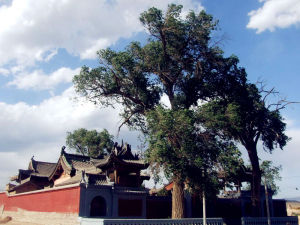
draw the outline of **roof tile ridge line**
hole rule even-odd
[[[104,162],[100,162],[95,164],[94,165],[97,169],[99,165],[100,166],[101,164],[101,166],[104,165],[105,165],[111,161],[113,156],[115,156],[114,152],[113,154],[112,152],[105,160],[104,158]]]
[[[51,164],[57,164],[54,162],[49,162],[41,161],[37,161],[35,160],[36,163],[40,163]]]
[[[63,151],[62,155],[68,155],[72,157],[72,156],[77,157],[81,157],[89,159],[90,159],[93,157],[78,154],[68,153],[65,151]]]
[[[93,160],[92,159],[94,158],[91,158],[90,162],[97,170],[97,163]],[[98,164],[99,164],[99,163],[98,162]]]

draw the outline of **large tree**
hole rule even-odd
[[[113,140],[113,136],[109,134],[109,133],[105,128],[103,131],[99,132],[95,130],[88,130],[84,128],[80,128],[80,129],[75,130],[72,132],[67,132],[66,145],[70,148],[83,155],[93,157],[97,157],[102,156],[111,152],[112,149],[114,144]]]
[[[260,216],[260,200],[261,170],[259,164],[259,159],[257,149],[258,142],[261,141],[265,150],[271,152],[277,147],[282,149],[286,144],[289,138],[284,133],[286,126],[280,114],[279,107],[272,109],[272,105],[267,105],[265,95],[264,98],[255,84],[248,84],[247,85],[238,87],[231,94],[215,99],[204,105],[200,109],[201,117],[206,126],[216,132],[221,136],[234,139],[243,145],[247,151],[251,163],[252,171],[252,181],[251,186],[252,196],[253,216]]]
[[[165,14],[159,9],[152,8],[141,14],[140,20],[150,35],[148,42],[143,46],[139,43],[133,42],[123,51],[117,52],[110,49],[101,50],[98,52],[100,67],[92,69],[84,66],[79,75],[75,76],[73,81],[77,92],[87,97],[87,99],[103,106],[113,106],[117,103],[123,106],[122,116],[124,120],[122,124],[126,124],[132,128],[141,129],[150,139],[149,161],[163,165],[168,162],[168,168],[174,182],[173,200],[172,218],[179,218],[184,217],[184,207],[183,194],[185,173],[184,169],[185,159],[190,159],[191,167],[199,167],[203,152],[199,148],[198,160],[193,160],[191,152],[197,152],[197,148],[211,137],[192,129],[196,128],[201,129],[201,124],[195,124],[193,106],[197,106],[201,100],[213,99],[220,94],[224,95],[237,85],[243,85],[246,81],[246,75],[244,70],[238,67],[238,61],[236,57],[225,58],[220,48],[212,44],[211,35],[217,24],[212,17],[203,11],[198,14],[192,11],[183,19],[181,13],[182,6],[178,6],[171,4]],[[171,105],[168,111],[162,106],[160,100],[163,95],[167,97]],[[180,122],[184,126],[184,120],[188,129],[184,132],[184,127],[180,127]],[[152,157],[157,153],[157,149],[164,150],[156,157]],[[165,161],[161,157],[164,152],[168,153]],[[191,135],[189,139],[182,139]],[[210,149],[208,145],[207,155]],[[188,152],[188,146],[192,148]]]

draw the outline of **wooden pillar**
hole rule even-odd
[[[139,181],[141,180],[140,175],[140,170],[137,170],[136,173],[136,182],[137,182],[136,186],[139,187],[141,182]]]
[[[118,176],[118,172],[116,168],[114,171],[114,176],[115,180],[114,178],[115,182],[114,180],[115,184],[116,184],[120,183],[117,181],[119,181]]]

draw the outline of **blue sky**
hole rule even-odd
[[[275,87],[280,93],[279,98],[286,98],[291,101],[300,101],[299,83],[300,59],[299,55],[300,49],[299,39],[300,31],[300,0],[222,0],[178,0],[174,1],[168,0],[161,1],[151,0],[116,0],[112,1],[96,0],[77,1],[65,0],[40,1],[30,0],[0,0],[0,166],[0,188],[4,188],[10,176],[15,174],[19,168],[25,168],[32,155],[38,160],[55,161],[65,140],[66,132],[82,127],[89,129],[107,129],[116,136],[120,120],[118,116],[119,105],[114,109],[101,109],[79,98],[75,100],[76,96],[72,86],[72,77],[79,72],[81,66],[86,65],[92,67],[97,66],[96,50],[108,47],[121,51],[132,40],[146,41],[147,36],[139,22],[138,17],[141,12],[152,6],[165,9],[168,3],[184,4],[184,11],[191,9],[198,11],[203,9],[219,20],[219,29],[215,37],[221,39],[220,45],[227,56],[234,54],[240,58],[240,66],[245,67],[251,82],[264,81],[269,88]],[[280,197],[300,197],[300,178],[299,172],[300,144],[300,105],[295,104],[282,111],[287,125],[287,133],[292,139],[283,151],[277,150],[272,154],[266,154],[260,148],[260,158],[273,160],[275,165],[283,165]],[[137,148],[137,132],[130,132],[125,126],[116,140],[124,139]],[[276,96],[270,100],[276,101]]]

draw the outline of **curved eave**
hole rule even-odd
[[[129,165],[137,167],[140,169],[147,169],[149,166],[149,164],[144,162],[143,160],[136,160],[138,161],[132,160],[121,160],[127,164],[125,165]]]
[[[109,166],[112,161],[113,157],[116,158],[114,156],[110,155],[109,157],[102,162],[94,163],[95,167],[100,168],[104,168]]]
[[[39,187],[39,185],[38,185],[32,180],[33,176],[31,176],[21,182],[20,184],[13,187],[8,191],[14,191],[20,188],[21,187],[22,187],[29,184],[29,183],[37,187]]]
[[[28,166],[28,170],[36,171],[35,170],[33,164],[33,159],[31,159]]]
[[[72,166],[68,163],[64,155],[62,154],[59,159],[57,163],[55,168],[52,173],[49,177],[49,178],[47,179],[52,180],[57,171],[60,167],[61,165],[63,169],[64,170],[68,172],[70,172],[72,170]]]
[[[17,181],[19,179],[19,175],[15,175],[15,176],[10,177],[10,181]]]
[[[63,169],[69,172],[73,169],[72,165],[70,164],[64,154],[61,156],[63,164],[62,165]]]
[[[96,163],[95,164],[96,167],[101,168],[106,168],[111,166],[111,164],[115,163],[121,165],[129,167],[134,167],[142,170],[143,169],[147,169],[149,165],[149,164],[144,162],[143,160],[126,160],[120,159],[114,155],[110,155],[104,162]]]

